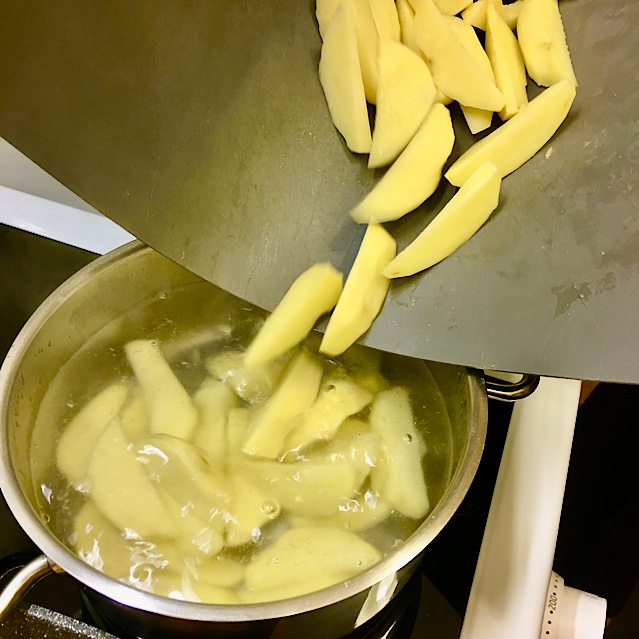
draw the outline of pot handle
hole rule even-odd
[[[7,584],[0,594],[0,622],[15,607],[26,592],[38,581],[43,577],[52,572],[59,573],[63,572],[62,569],[50,561],[46,555],[40,555],[21,568],[14,576],[10,578]]]
[[[520,380],[516,382],[510,382],[490,376],[485,376],[486,393],[490,398],[503,401],[513,401],[523,399],[529,396],[535,391],[539,384],[540,378],[538,375],[528,374],[523,374]]]

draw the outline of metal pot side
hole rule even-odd
[[[344,636],[362,623],[362,608],[383,607],[399,591],[419,562],[415,560],[453,515],[467,491],[478,467],[486,434],[487,404],[483,378],[478,372],[457,366],[428,363],[442,392],[453,430],[453,478],[445,495],[421,526],[398,548],[372,569],[347,581],[309,595],[270,603],[235,606],[216,606],[179,601],[148,594],[114,580],[88,566],[54,536],[37,513],[32,458],[39,464],[54,464],[55,432],[34,431],[34,424],[49,385],[57,374],[87,342],[106,335],[122,344],[139,335],[147,321],[150,327],[166,293],[179,291],[179,306],[168,307],[186,323],[197,317],[232,317],[233,311],[246,307],[246,303],[205,281],[139,242],[133,242],[89,264],[57,289],[34,314],[17,337],[0,370],[0,486],[10,509],[25,531],[50,560],[88,587],[88,600],[111,617],[121,618],[124,626],[132,629],[155,628],[153,636],[163,627],[168,635],[198,636],[203,632],[224,636],[273,636],[281,622],[287,624],[287,636],[301,636],[302,631],[306,639]],[[76,362],[87,381],[100,372],[99,357]],[[390,595],[380,598],[380,583],[386,591],[391,583]],[[137,310],[134,322],[130,311],[134,306]]]

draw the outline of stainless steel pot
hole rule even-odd
[[[277,636],[303,636],[307,639],[343,637],[389,603],[415,570],[420,553],[450,519],[466,493],[479,463],[486,433],[487,405],[484,379],[480,372],[457,366],[428,364],[441,390],[451,421],[454,447],[452,482],[432,513],[404,543],[373,568],[349,580],[310,595],[273,603],[231,606],[197,604],[168,599],[142,592],[112,579],[88,566],[53,534],[36,507],[36,484],[45,466],[53,464],[54,435],[36,424],[38,414],[56,413],[56,406],[43,405],[44,396],[60,370],[80,385],[114,374],[112,364],[97,356],[99,343],[122,344],[142,334],[173,335],[176,324],[193,340],[212,338],[190,330],[195,318],[228,321],[247,304],[198,277],[137,241],[92,262],[55,291],[30,319],[14,343],[0,371],[0,487],[15,517],[44,555],[22,570],[0,596],[0,614],[11,606],[30,582],[51,570],[66,572],[85,585],[92,608],[129,632],[141,636]],[[531,391],[525,384],[515,388],[515,395]],[[510,389],[493,388],[494,394],[509,395]]]

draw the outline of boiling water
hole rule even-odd
[[[243,304],[229,312],[221,311],[216,300],[206,301],[205,288],[196,287],[163,295],[113,322],[96,335],[60,370],[42,402],[34,430],[31,459],[37,499],[42,519],[56,536],[74,551],[78,540],[75,520],[89,498],[91,486],[87,484],[71,485],[56,468],[54,452],[61,432],[87,401],[108,384],[118,381],[133,385],[134,380],[123,350],[124,343],[134,339],[153,339],[159,342],[166,357],[185,389],[193,395],[207,375],[206,360],[220,352],[245,349],[263,321],[263,312]],[[225,570],[230,575],[259,558],[260,553],[296,522],[284,512],[254,534],[254,542],[231,548],[225,548],[213,558],[185,550],[183,544],[167,544],[162,540],[141,538],[132,531],[119,532],[129,555],[130,567],[127,577],[111,575],[139,588],[182,599],[215,603],[236,603],[237,579],[220,577]],[[453,449],[450,421],[437,383],[425,362],[355,347],[341,358],[321,360],[325,376],[341,369],[356,379],[367,374],[368,362],[379,367],[385,387],[401,386],[409,391],[415,426],[427,445],[423,466],[431,509],[439,502],[451,480]],[[381,523],[357,533],[385,555],[410,535],[423,520],[410,519],[394,511]],[[108,573],[108,559],[99,555],[109,551],[97,541],[91,552],[83,551],[80,555],[92,565]],[[374,505],[378,495],[366,484],[360,489],[359,500]],[[185,315],[182,310],[185,297],[198,301],[199,313]],[[312,334],[307,341],[308,350],[316,352],[319,338]],[[198,583],[213,574],[211,588],[202,590]],[[366,419],[370,410],[367,406],[358,417]],[[217,591],[223,587],[233,594],[229,597]],[[89,533],[94,523],[90,522],[85,527]],[[265,502],[263,508],[267,511],[271,503]]]

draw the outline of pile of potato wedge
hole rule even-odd
[[[71,542],[81,559],[114,578],[156,594],[198,602],[233,604],[277,600],[311,592],[352,577],[377,563],[397,540],[397,524],[384,545],[378,530],[374,544],[361,533],[392,518],[407,522],[399,526],[408,536],[431,509],[422,462],[427,444],[416,428],[408,390],[390,384],[381,373],[378,352],[355,346],[342,363],[318,356],[316,335],[285,350],[269,336],[274,323],[266,320],[246,352],[234,343],[206,356],[204,378],[195,391],[189,393],[167,360],[158,341],[141,339],[127,344],[124,351],[133,376],[105,387],[77,411],[62,431],[56,450],[56,465],[71,486],[84,494],[83,504],[75,518]]]
[[[437,264],[473,236],[498,206],[501,180],[530,159],[550,140],[566,117],[573,102],[577,84],[567,46],[557,0],[516,0],[507,4],[497,0],[316,0],[316,14],[322,39],[319,74],[333,122],[352,152],[369,154],[369,168],[389,167],[374,188],[349,212],[355,221],[372,226],[395,220],[413,211],[434,193],[443,178],[459,189],[433,220],[398,256],[390,235],[377,253],[377,262],[368,256],[366,266],[359,265],[357,295],[367,297],[369,288],[377,291],[373,298],[359,304],[367,309],[356,328],[345,330],[341,305],[357,306],[354,301],[339,302],[334,315],[341,318],[338,328],[329,323],[323,352],[334,354],[363,334],[381,308],[385,296],[378,291],[392,279],[411,275]],[[453,149],[455,138],[448,104],[457,101],[472,134],[487,130],[496,121],[502,123],[469,148],[441,175]],[[545,90],[529,102],[527,89],[529,78]],[[367,103],[375,106],[372,132]],[[330,335],[334,330],[344,335],[337,345]],[[366,235],[361,250],[370,251]],[[343,297],[351,295],[345,286]]]

